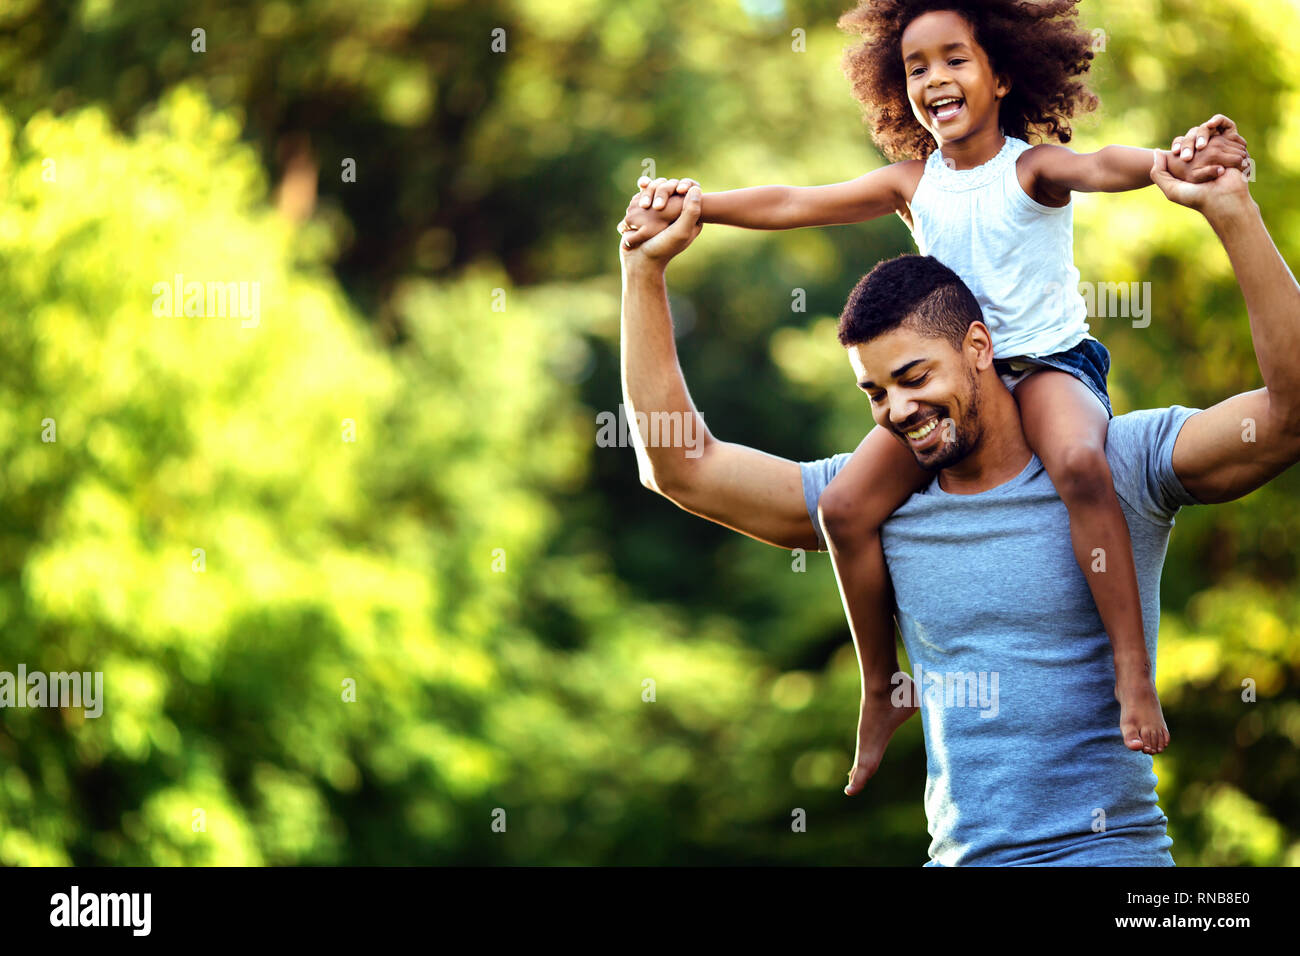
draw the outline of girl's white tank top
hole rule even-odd
[[[995,358],[1044,356],[1069,350],[1085,339],[1092,339],[1087,322],[1087,307],[1079,291],[1080,275],[1073,261],[1073,206],[1051,207],[1038,203],[1024,192],[1017,177],[1016,158],[1031,146],[1023,141],[1009,136],[995,158],[974,169],[958,171],[945,165],[938,149],[930,155],[911,202],[912,232],[920,254],[933,256],[956,272],[975,293],[993,340]]]

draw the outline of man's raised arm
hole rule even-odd
[[[1271,239],[1242,173],[1230,169],[1215,181],[1195,186],[1170,177],[1163,154],[1157,152],[1152,177],[1171,200],[1203,212],[1229,255],[1246,302],[1253,343],[1265,388],[1239,394],[1189,418],[1181,429],[1174,448],[1172,466],[1182,485],[1199,501],[1207,504],[1233,500],[1252,492],[1300,460],[1300,288]]]
[[[698,186],[690,189],[679,220],[632,251],[620,242],[623,280],[621,358],[623,393],[629,421],[635,422],[644,413],[646,422],[682,424],[680,428],[631,429],[642,483],[686,510],[757,539],[783,548],[817,550],[820,546],[803,498],[801,471],[797,463],[713,438],[691,400],[677,357],[664,275],[667,263],[698,236],[701,192]]]

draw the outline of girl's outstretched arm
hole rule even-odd
[[[883,167],[846,182],[816,187],[762,186],[708,193],[703,196],[701,221],[753,229],[773,230],[863,222],[897,213],[904,217],[924,165],[921,161],[908,161]],[[657,180],[646,185],[629,206],[625,223],[635,229],[624,234],[626,246],[632,248],[654,235],[679,216],[682,201],[676,180]]]
[[[1060,206],[1068,202],[1071,192],[1121,192],[1151,186],[1150,163],[1151,150],[1124,146],[1108,146],[1094,153],[1080,154],[1062,146],[1040,145],[1025,153],[1018,165],[1022,187],[1036,200],[1050,206]],[[1188,181],[1201,182],[1215,178],[1218,167],[1245,168],[1248,156],[1245,140],[1237,133],[1235,124],[1227,117],[1217,116],[1202,127],[1195,127],[1174,141],[1177,153],[1169,153],[1170,168],[1175,175]]]
[[[760,186],[705,194],[703,198],[703,221],[755,229],[785,229],[864,222],[904,211],[919,178],[920,161],[910,161],[886,166],[846,182],[814,187]]]

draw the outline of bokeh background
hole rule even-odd
[[[796,571],[791,555],[707,524],[641,488],[632,449],[596,447],[596,414],[619,407],[617,221],[648,159],[662,175],[695,177],[709,189],[844,181],[881,164],[840,70],[842,0],[305,0],[299,1],[21,0],[0,4],[0,669],[104,671],[104,716],[59,709],[0,711],[0,864],[919,864],[927,858],[920,721],[901,729],[865,794],[846,799],[859,683],[827,555]],[[1300,864],[1299,478],[1294,470],[1236,505],[1183,510],[1165,567],[1158,679],[1174,743],[1155,763],[1178,864]],[[800,460],[852,449],[871,422],[832,330],[848,289],[877,260],[914,248],[900,221],[774,234],[710,227],[669,273],[686,378],[715,435]],[[1083,22],[1104,32],[1092,76],[1103,108],[1077,124],[1076,148],[1162,144],[1219,110],[1237,119],[1258,163],[1254,192],[1284,256],[1300,264],[1300,20],[1291,0],[1084,0]],[[1093,330],[1112,351],[1115,408],[1208,404],[1259,384],[1244,309],[1225,258],[1203,220],[1148,191],[1077,198],[1077,259],[1085,281],[1152,283],[1152,324],[1098,318]],[[261,320],[153,315],[154,283],[186,279],[261,283]],[[790,832],[794,808],[808,812],[807,833]],[[792,289],[806,289],[807,312],[792,312]]]

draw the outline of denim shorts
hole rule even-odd
[[[1080,380],[1101,402],[1109,418],[1114,417],[1107,389],[1107,377],[1111,363],[1108,349],[1095,339],[1085,339],[1070,350],[1045,356],[1029,357],[1021,356],[1008,359],[994,359],[994,367],[1009,390],[1014,392],[1016,385],[1035,372],[1047,368],[1066,372]]]

